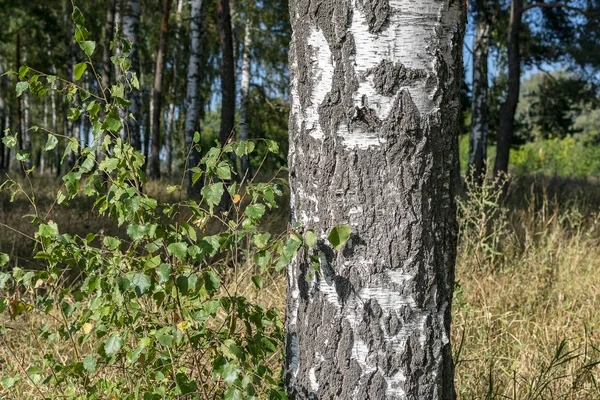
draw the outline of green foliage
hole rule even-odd
[[[232,153],[247,154],[260,147],[264,157],[279,149],[271,142],[233,143],[209,150],[200,162],[205,185],[200,199],[161,203],[145,193],[144,156],[117,135],[123,125],[119,111],[128,105],[124,88],[135,88],[135,76],[124,74],[113,88],[111,103],[106,103],[103,96],[32,69],[22,70],[19,87],[44,96],[50,89],[62,93],[72,104],[70,119],[86,118],[93,130],[94,141],[82,148],[75,140],[69,140],[64,156],[72,154],[76,160],[74,167],[62,177],[63,186],[56,196],[57,203],[67,203],[82,197],[93,198],[94,211],[127,228],[124,237],[108,237],[102,232],[91,232],[83,236],[66,233],[36,207],[33,187],[25,188],[11,178],[1,186],[13,196],[24,195],[34,207],[36,259],[46,263],[46,268],[25,271],[13,265],[12,271],[0,274],[0,311],[17,320],[35,313],[55,322],[32,327],[39,345],[39,354],[23,376],[2,377],[4,388],[19,384],[32,385],[37,392],[78,399],[120,398],[127,399],[223,398],[230,399],[285,398],[279,374],[283,336],[283,326],[279,311],[256,304],[238,292],[236,272],[241,265],[251,265],[255,272],[250,280],[259,291],[263,286],[263,277],[286,266],[305,243],[294,230],[278,237],[262,231],[261,224],[266,214],[277,207],[276,198],[283,194],[282,183],[275,178],[267,183],[235,182],[229,159]],[[75,37],[85,54],[90,57],[96,45],[89,42],[83,14],[75,6],[72,17],[76,25]],[[57,144],[57,133],[50,133],[43,151],[51,151]],[[348,238],[343,228],[332,243],[339,247]],[[217,210],[223,196],[230,196],[231,209]],[[68,343],[71,351],[58,354],[54,351],[57,343]],[[81,77],[90,62],[76,65],[75,78]],[[128,42],[116,37],[126,58]],[[11,262],[6,254],[0,254],[0,267]],[[16,144],[16,135],[10,135],[3,141],[8,145]],[[129,66],[121,60],[112,60],[126,71]],[[19,160],[25,162],[25,153],[18,153]],[[168,187],[167,191],[175,193],[179,187]]]
[[[519,175],[543,174],[555,176],[567,176],[582,177],[593,176],[600,177],[600,146],[592,142],[574,139],[571,135],[562,139],[554,138],[528,143],[511,152],[511,161],[514,166],[514,174]]]

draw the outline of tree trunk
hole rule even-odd
[[[173,78],[170,90],[170,101],[168,109],[167,120],[166,135],[165,139],[166,143],[166,160],[167,174],[170,176],[172,172],[173,156],[173,129],[175,112],[176,90],[177,74],[179,49],[181,24],[181,17],[183,5],[183,0],[178,0],[176,15],[176,19],[175,42],[177,46],[173,54],[173,67],[172,65]]]
[[[496,159],[494,169],[494,177],[497,177],[508,172],[509,159],[514,125],[515,114],[519,98],[520,84],[520,49],[519,36],[523,11],[523,0],[512,0],[507,42],[508,74],[508,91],[504,103],[501,105],[499,117],[499,125],[497,135],[497,146]]]
[[[200,83],[201,75],[202,31],[202,0],[191,0],[190,39],[190,51],[188,64],[186,98],[185,103],[186,111],[184,131],[185,133],[185,151],[188,156],[186,169],[188,194],[196,196],[200,194],[201,185],[193,185],[192,180],[193,174],[188,170],[199,165],[200,159],[200,154],[193,145],[194,134],[199,128],[201,102]]]
[[[4,170],[6,165],[5,150],[5,146],[2,140],[5,136],[4,132],[7,127],[5,124],[6,122],[5,116],[6,116],[5,98],[6,88],[6,79],[0,79],[0,170]],[[4,72],[4,67],[0,51],[0,77]]]
[[[132,41],[132,46],[130,56],[131,64],[130,73],[135,73],[141,83],[139,53],[139,31],[141,8],[140,0],[127,0],[123,12],[123,34],[128,40]],[[140,90],[134,90],[128,94],[128,99],[131,103],[128,112],[133,115],[135,119],[128,118],[128,131],[131,144],[135,150],[141,150],[141,143],[140,124],[142,116],[141,113],[141,94]]]
[[[156,61],[154,86],[153,88],[151,110],[151,141],[152,139],[149,167],[149,176],[153,178],[160,178],[160,152],[161,148],[160,131],[160,121],[162,106],[162,90],[165,62],[165,58],[168,35],[168,24],[172,0],[164,0],[163,16],[160,35],[159,44]]]
[[[222,54],[221,67],[221,81],[222,99],[220,134],[219,136],[221,144],[224,145],[232,135],[235,122],[235,70],[231,18],[229,4],[229,0],[218,0],[217,7],[217,12],[219,17],[220,29],[220,41]]]
[[[243,58],[242,62],[241,81],[240,118],[240,141],[246,141],[249,139],[248,110],[250,79],[252,36],[251,22],[248,20],[246,25],[244,41]],[[242,178],[251,179],[252,173],[248,155],[243,155],[241,158],[241,172]]]
[[[103,47],[102,89],[104,90],[104,95],[109,102],[110,100],[110,92],[111,74],[113,67],[113,65],[110,59],[111,55],[110,43],[113,39],[114,35],[115,18],[116,6],[116,0],[108,0],[108,7],[106,11],[105,32]]]
[[[58,123],[56,101],[56,91],[52,90],[50,94],[51,98],[52,125],[52,130],[54,134],[58,133]],[[54,150],[54,156],[55,176],[58,177],[60,176],[61,168],[60,152],[61,148],[60,143],[60,139]],[[54,65],[52,65],[52,72],[54,76],[56,73],[56,69]]]
[[[485,178],[487,168],[486,164],[487,160],[487,144],[489,125],[488,84],[488,58],[491,30],[491,18],[490,1],[486,4],[482,4],[481,8],[477,10],[477,19],[476,34],[473,48],[472,113],[469,160],[467,174],[467,179],[472,179],[477,185],[481,185]]]
[[[455,164],[458,153],[459,87],[462,75],[462,51],[465,17],[465,2],[452,0],[336,1],[295,0],[290,2],[293,33],[290,55],[291,103],[289,152],[292,224],[299,223],[305,229],[313,229],[320,239],[310,253],[300,252],[288,269],[285,378],[289,400],[310,399],[455,399],[450,329],[457,230],[454,197]],[[352,229],[351,238],[339,252],[326,239],[333,226],[347,223]],[[319,259],[315,272],[309,256]]]

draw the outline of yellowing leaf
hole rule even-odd
[[[95,326],[90,323],[84,323],[81,329],[84,333],[85,334],[89,334]]]
[[[235,204],[239,203],[240,199],[241,201],[241,196],[239,194],[235,194],[233,197],[233,203]]]
[[[185,321],[180,321],[176,326],[179,331],[184,332],[188,327],[189,326],[187,322]]]

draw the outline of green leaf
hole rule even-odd
[[[193,142],[196,144],[200,142],[201,137],[199,132],[196,131],[194,134]]]
[[[253,239],[256,246],[260,249],[264,249],[267,245],[271,235],[270,233],[266,233],[262,234],[254,235]]]
[[[265,211],[265,207],[263,204],[257,203],[259,204],[254,204],[247,207],[245,211],[245,214],[249,217],[255,219],[259,219],[264,215]]]
[[[15,147],[17,143],[17,139],[16,134],[14,135],[7,136],[3,138],[2,137],[2,141],[8,148],[12,148],[11,149]]]
[[[23,162],[28,160],[30,157],[30,151],[28,150],[19,150],[16,155],[16,159]]]
[[[140,224],[142,225],[134,224],[130,224],[127,229],[127,234],[135,241],[143,239],[147,235],[151,234],[155,227],[151,224]]]
[[[204,198],[209,205],[218,205],[224,192],[224,186],[222,182],[220,182],[207,186],[202,189],[201,193]]]
[[[254,260],[256,264],[265,269],[271,259],[271,253],[265,250],[259,252],[254,255]]]
[[[220,277],[213,271],[205,271],[203,274],[206,289],[210,292],[214,292],[219,289],[220,283]]]
[[[49,222],[48,224],[42,224],[39,226],[37,234],[40,236],[44,238],[51,238],[49,237],[57,236],[59,233],[57,224],[53,222]]]
[[[333,228],[328,237],[328,240],[333,247],[337,250],[341,249],[347,241],[351,234],[352,230],[350,226],[344,224],[340,224]]]
[[[169,327],[165,327],[156,332],[155,336],[158,341],[162,346],[167,347],[171,347],[174,341],[174,337],[171,333],[171,328]]]
[[[67,112],[67,119],[74,121],[78,120],[81,115],[81,110],[78,108],[69,108],[69,110]]]
[[[119,334],[112,334],[104,343],[104,350],[107,356],[109,356],[117,353],[121,348],[123,344],[123,340]]]
[[[2,272],[0,272],[0,289],[4,289],[5,286],[8,281],[10,280],[11,276],[10,274]]]
[[[82,25],[85,23],[85,19],[80,9],[76,6],[73,8],[72,17],[71,15],[73,22],[77,25]]]
[[[8,389],[12,387],[20,379],[17,377],[3,377],[1,383],[2,381],[2,386],[4,389]]]
[[[85,63],[77,63],[74,68],[74,72],[75,80],[80,80],[83,74],[86,70],[87,68],[87,64]]]
[[[16,93],[17,97],[20,97],[23,93],[23,92],[29,88],[29,83],[25,81],[21,81],[16,84]]]
[[[316,234],[315,234],[313,230],[310,230],[305,233],[305,242],[307,247],[310,248],[314,247],[317,242],[318,238]]]
[[[225,391],[224,396],[224,400],[244,400],[244,397],[242,393],[237,389],[233,387]]]
[[[30,68],[26,66],[20,66],[19,68],[18,75],[20,79],[24,78],[27,74],[29,72]]]
[[[114,237],[106,236],[108,237],[104,237],[103,241],[104,247],[105,245],[108,249],[113,251],[119,248],[121,242],[118,238]]]
[[[265,140],[269,152],[275,153],[279,153],[279,146],[276,141],[270,140]]]
[[[131,276],[130,280],[131,284],[134,288],[135,293],[138,297],[142,295],[147,292],[151,285],[151,279],[148,275],[141,273],[136,273]]]
[[[254,284],[258,289],[262,289],[263,287],[263,282],[261,277],[257,275],[251,278]]]
[[[156,272],[158,277],[158,282],[162,284],[168,282],[170,278],[171,271],[171,267],[167,264],[162,264],[157,268]]]
[[[0,267],[2,267],[6,265],[9,262],[10,258],[8,254],[0,252]]]
[[[58,140],[55,135],[49,134],[47,140],[47,141],[42,151],[46,152],[51,150],[55,148],[58,143]]]
[[[185,258],[187,254],[188,245],[184,242],[176,242],[178,243],[173,243],[168,246],[167,249],[169,253],[175,255],[179,260],[183,261]]]
[[[80,41],[82,42],[78,42],[78,43],[80,47],[88,57],[91,57],[95,50],[96,46],[96,42],[92,41]]]
[[[115,111],[111,111],[106,117],[103,125],[103,129],[113,132],[118,132],[121,130],[122,126],[121,120],[119,116]]]
[[[97,364],[96,360],[94,356],[90,354],[86,356],[83,362],[83,366],[86,371],[91,374],[95,373]]]
[[[223,161],[218,164],[216,172],[218,177],[221,179],[226,180],[230,180],[232,175],[231,174],[231,170],[230,165],[225,161]]]
[[[228,363],[227,363],[221,367],[220,374],[224,381],[229,384],[233,384],[237,379],[239,375],[240,371],[240,368],[234,364]]]

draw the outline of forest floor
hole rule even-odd
[[[456,274],[452,336],[456,368],[456,389],[461,399],[600,399],[600,330],[600,201],[600,181],[589,179],[526,177],[513,181],[503,200],[489,187],[471,191],[471,196],[459,195],[459,210],[461,231]],[[29,203],[23,197],[11,202],[7,194],[0,191],[0,252],[8,253],[22,268],[35,267],[32,243],[22,234],[32,236],[36,228],[21,216],[31,212]],[[49,217],[59,224],[61,232],[83,235],[103,230],[106,235],[125,235],[125,229],[97,215],[91,202],[76,200],[65,206],[54,206]],[[19,329],[11,329],[1,335],[5,344],[0,344],[0,378],[26,367],[35,352],[35,340],[26,338]],[[285,276],[275,273],[260,292],[247,285],[247,295],[269,307],[283,308],[285,297]],[[34,182],[34,187],[40,188],[36,196],[42,211],[50,210],[58,187],[48,179]],[[9,390],[0,388],[0,398],[35,398],[36,393],[24,383]],[[286,209],[268,217],[273,232],[286,230],[287,224]],[[165,182],[155,182],[146,189],[157,196]],[[161,201],[175,200],[163,193]],[[0,324],[9,322],[2,313]],[[21,233],[7,228],[16,227]]]

